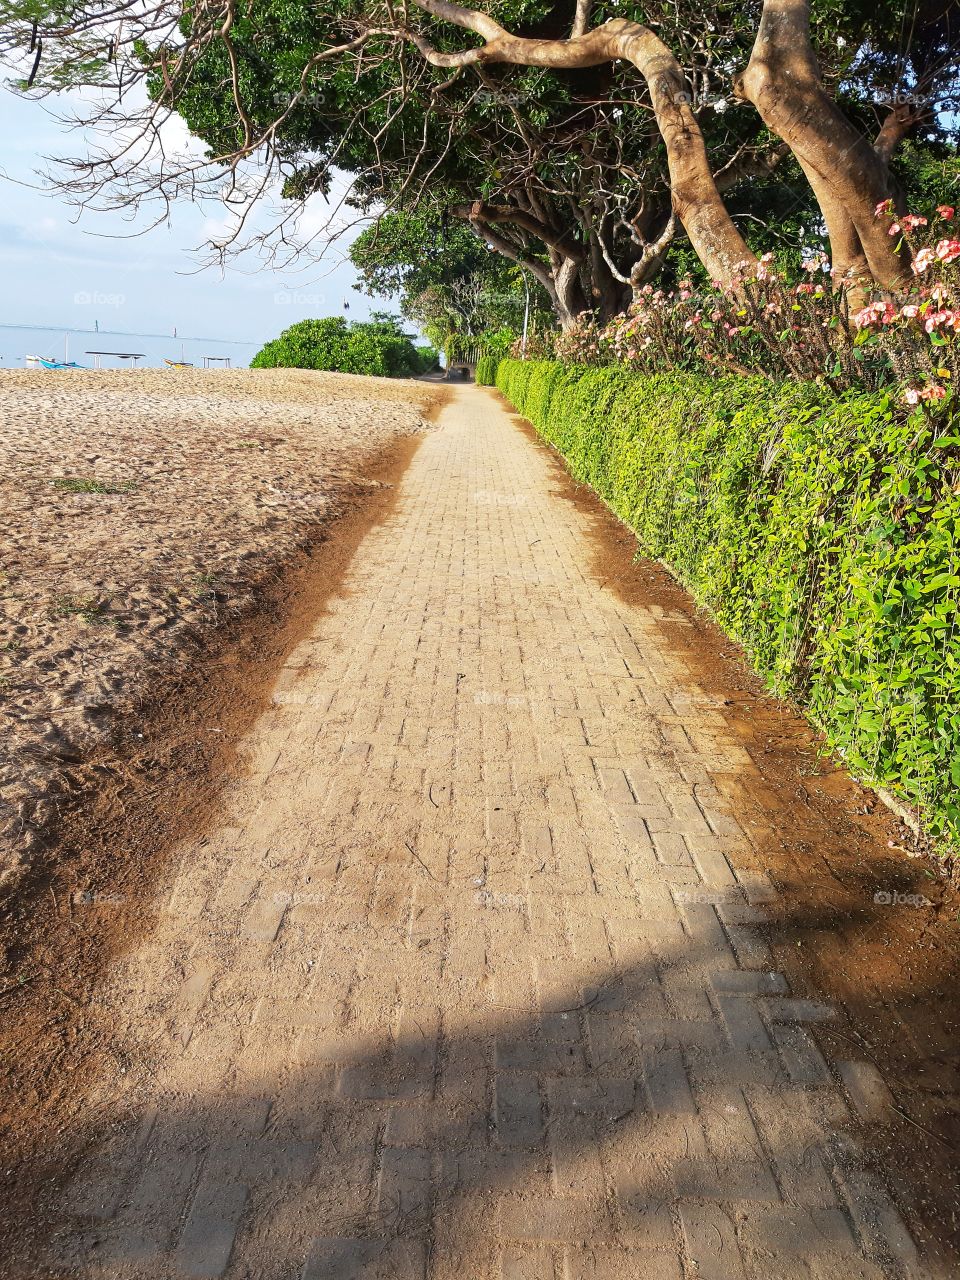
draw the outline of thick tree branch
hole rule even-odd
[[[611,19],[590,32],[567,39],[535,39],[513,36],[487,16],[443,0],[414,0],[418,7],[483,36],[483,46],[456,54],[426,53],[419,37],[408,36],[435,66],[465,65],[468,61],[564,69],[589,67],[620,60],[632,63],[645,79],[658,125],[666,147],[673,205],[697,254],[714,279],[734,284],[755,259],[725,208],[713,178],[703,136],[695,117],[680,64],[664,43],[649,28],[625,19]]]
[[[468,220],[475,219],[487,224],[500,224],[507,223],[516,226],[555,249],[565,257],[577,261],[582,261],[586,255],[584,248],[577,240],[566,232],[553,227],[530,214],[513,207],[494,205],[479,200],[467,205],[452,206],[449,211],[455,216]]]

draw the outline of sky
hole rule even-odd
[[[51,112],[51,102],[25,100],[0,85],[0,320],[5,325],[52,325],[118,331],[170,333],[262,343],[293,322],[311,316],[344,314],[344,299],[350,303],[348,319],[361,319],[387,303],[370,299],[355,290],[356,272],[344,258],[346,242],[332,246],[330,259],[299,272],[263,270],[253,257],[226,269],[210,268],[198,272],[197,246],[224,220],[221,207],[184,204],[175,208],[171,222],[129,239],[131,231],[148,224],[146,217],[132,226],[118,213],[85,213],[80,219],[67,201],[37,189],[42,181],[36,172],[44,156],[77,154],[79,138],[65,130]],[[306,221],[319,227],[327,216],[321,200],[306,210]]]

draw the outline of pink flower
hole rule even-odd
[[[937,257],[942,261],[946,263],[954,262],[960,255],[960,240],[943,238],[937,243],[935,252]]]
[[[949,221],[954,217],[955,211],[955,207],[943,204],[937,206],[937,212],[942,219]]]
[[[893,323],[897,316],[896,308],[888,301],[883,300],[873,302],[860,310],[853,317],[855,325],[859,328],[864,328],[878,321],[886,325]]]
[[[901,232],[901,227],[899,223],[893,222],[890,226],[888,230],[888,235],[892,237],[897,235]]]
[[[913,264],[913,269],[915,273],[920,274],[927,270],[930,265],[935,261],[935,255],[934,250],[928,247],[924,247],[919,250]]]
[[[892,209],[893,203],[892,199],[889,198],[879,203],[878,203],[875,209],[875,215],[878,217],[890,212]]]
[[[920,393],[917,388],[910,387],[905,390],[903,398],[908,404],[915,405],[919,403]]]
[[[924,389],[920,394],[921,399],[930,401],[933,400],[941,400],[945,398],[947,394],[946,388],[939,384],[932,384]]]
[[[919,215],[906,214],[902,218],[902,225],[907,230],[913,230],[919,227],[927,225],[927,218]]]
[[[910,319],[915,318],[919,313],[919,307],[915,304],[906,304],[901,310],[901,316]]]
[[[946,310],[940,310],[929,315],[924,322],[924,328],[927,333],[931,334],[938,328],[946,324],[952,324],[955,318],[954,312]]]

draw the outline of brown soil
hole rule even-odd
[[[268,703],[270,688],[289,652],[307,635],[341,585],[349,563],[366,532],[387,517],[395,502],[395,487],[423,438],[406,436],[386,448],[363,467],[371,482],[347,490],[346,507],[334,524],[325,523],[273,580],[262,585],[254,608],[232,624],[206,636],[184,658],[181,674],[152,689],[135,716],[120,721],[111,740],[75,769],[77,791],[58,828],[56,841],[0,912],[4,980],[0,989],[0,1141],[5,1154],[0,1174],[0,1254],[5,1275],[37,1273],[17,1270],[17,1259],[34,1258],[46,1231],[50,1202],[83,1155],[69,1135],[88,1132],[82,1121],[90,1090],[107,1063],[113,1075],[118,1068],[115,1038],[92,997],[106,968],[149,935],[153,922],[151,905],[170,868],[166,856],[185,832],[202,836],[215,817],[222,789],[242,772],[235,746]],[[433,418],[446,397],[434,391]]]
[[[727,704],[727,722],[756,762],[763,788],[744,788],[741,824],[752,834],[753,870],[766,872],[779,890],[769,939],[777,963],[798,995],[816,994],[840,1006],[846,1016],[836,1028],[820,1027],[815,1032],[828,1061],[863,1057],[875,1063],[895,1096],[896,1110],[891,1122],[871,1128],[869,1155],[895,1189],[913,1235],[929,1257],[953,1266],[960,1262],[960,1102],[960,895],[934,860],[919,853],[909,830],[867,789],[824,755],[823,744],[795,707],[768,694],[740,648],[715,625],[662,565],[638,557],[636,537],[587,487],[575,484],[560,456],[521,417],[514,420],[554,459],[558,492],[591,519],[597,578],[627,602],[681,613],[692,625],[676,627],[675,642],[695,681]],[[928,899],[928,906],[876,902],[876,893]],[[807,819],[801,828],[796,823],[799,800]],[[770,826],[770,811],[782,813],[782,824]]]

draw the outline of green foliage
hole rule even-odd
[[[476,385],[493,386],[496,382],[496,375],[500,357],[490,354],[483,354],[476,365],[475,376]]]
[[[960,424],[953,401],[935,411],[921,408],[908,415],[888,394],[848,393],[838,397],[813,383],[793,382],[774,388],[767,380],[729,376],[711,379],[688,372],[643,376],[622,368],[596,368],[507,359],[499,363],[497,386],[565,457],[575,478],[591,486],[635,532],[645,553],[664,560],[730,635],[743,644],[773,690],[796,700],[856,774],[893,791],[920,810],[929,831],[954,846],[960,836],[960,642],[956,635],[960,581]]]
[[[415,348],[418,359],[420,372],[425,373],[432,372],[439,367],[439,351],[431,345],[422,345]]]
[[[276,339],[267,343],[251,362],[253,368],[287,367],[391,377],[411,376],[424,371],[423,359],[431,349],[425,349],[423,358],[409,339],[401,332],[395,318],[376,314],[370,323],[357,322],[349,324],[341,317],[303,320],[287,329]]]

